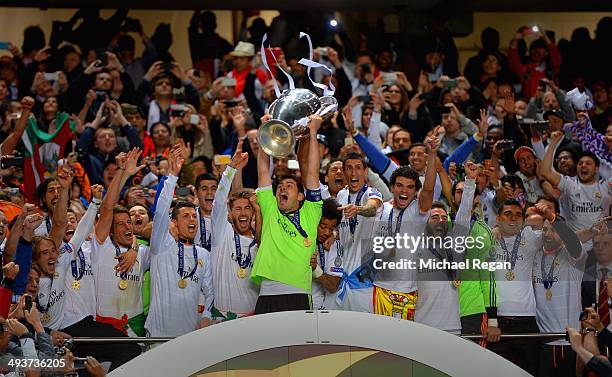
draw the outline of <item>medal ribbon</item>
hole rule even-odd
[[[178,242],[178,250],[179,248],[178,257],[178,268],[177,272],[182,279],[187,279],[192,277],[195,273],[197,269],[198,265],[198,261],[197,250],[195,244],[193,247],[194,262],[194,266],[191,272],[187,276],[183,277],[184,271],[184,245],[182,242]]]
[[[503,237],[500,237],[500,245],[504,251],[506,259],[506,261],[510,260],[511,264],[511,268],[510,271],[514,270],[514,269],[518,255],[518,250],[520,245],[522,232],[521,234],[520,232],[516,237],[514,242],[512,251],[509,257],[508,252],[507,246]]]
[[[321,243],[317,242],[317,248],[320,262],[322,271],[325,271],[325,257],[323,245]]]
[[[365,184],[364,185],[359,192],[356,197],[355,201],[355,205],[359,205],[363,196],[367,190],[369,185]],[[351,234],[354,235],[357,224],[357,215],[349,219],[349,226]],[[351,204],[350,197],[348,199],[348,204]]]
[[[212,234],[208,240],[206,238],[206,223],[205,218],[202,213],[200,209],[198,209],[198,211],[200,219],[200,240],[203,248],[204,248],[208,251],[212,250],[211,249],[211,244]]]
[[[48,214],[45,218],[45,223],[47,231],[47,233],[50,233],[50,231],[52,227],[52,225],[50,220],[48,216]]]
[[[294,213],[293,217],[289,216],[288,214],[282,213],[295,227],[298,232],[306,239],[308,238],[308,234],[307,233],[302,227],[300,223],[300,215],[299,210]]]
[[[555,264],[557,262],[558,254],[559,253],[555,254],[553,261],[549,269],[548,273],[545,272],[545,255],[546,254],[542,253],[541,262],[541,267],[542,281],[545,288],[546,289],[551,289],[554,282],[553,276]]]
[[[438,260],[443,261],[445,260],[441,255],[436,249],[429,246],[428,249]],[[456,271],[453,269],[446,269],[446,272],[451,280],[456,280]],[[454,260],[452,255],[452,251],[450,252],[446,251],[447,258],[451,264]]]
[[[116,257],[119,257],[121,253],[119,246],[111,239],[111,241],[115,248],[116,253]],[[123,280],[127,280],[127,276],[128,276],[127,272],[123,273],[121,273],[120,278]]]
[[[394,208],[391,209],[388,220],[388,228],[389,236],[399,233],[400,228],[404,211],[409,207],[406,207],[400,211],[398,215],[397,223],[395,229],[395,233],[392,233],[391,230],[393,227],[393,214]]]
[[[255,237],[248,247],[248,255],[242,260],[242,254],[240,236],[234,231],[234,237],[236,252],[236,259],[240,267],[244,269],[248,268],[251,263],[251,249],[256,243]]]
[[[83,276],[85,271],[85,259],[84,254],[81,247],[77,252],[77,256],[79,259],[79,265],[77,266],[76,260],[71,260],[71,267],[72,275],[76,281],[80,281]],[[72,247],[68,244],[65,245],[68,252],[72,252]]]

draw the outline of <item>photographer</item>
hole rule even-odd
[[[143,144],[136,128],[132,127],[123,114],[121,106],[115,101],[106,101],[99,109],[93,122],[87,125],[84,132],[80,137],[77,143],[77,150],[82,153],[82,163],[90,179],[91,184],[103,184],[104,181],[103,174],[104,165],[107,160],[113,159],[118,151],[117,144],[117,138],[114,131],[111,127],[114,126],[119,128],[122,135],[126,136],[129,143],[130,150],[135,147],[142,148]]]
[[[130,102],[139,104],[139,105],[147,115],[147,128],[149,131],[156,122],[170,122],[172,103],[176,100],[174,92],[174,89],[183,89],[186,102],[197,108],[200,103],[200,99],[198,91],[186,74],[182,67],[177,62],[167,62],[157,61],[149,68],[136,92],[136,102]]]
[[[612,368],[609,358],[600,354],[598,343],[607,347],[612,346],[612,334],[602,323],[598,314],[593,307],[587,307],[583,313],[586,314],[586,319],[581,322],[582,329],[580,332],[573,328],[567,328],[567,333],[572,349],[577,353],[577,369],[581,370],[583,367],[587,369],[582,373],[591,372],[599,377],[610,376],[612,373]],[[612,280],[607,280],[606,285],[609,296],[612,292]]]

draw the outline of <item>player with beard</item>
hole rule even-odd
[[[612,203],[612,181],[599,180],[599,169],[600,161],[592,152],[582,152],[578,160],[576,178],[560,174],[552,168],[552,161],[555,150],[563,138],[563,133],[554,131],[551,136],[551,143],[546,151],[541,170],[541,175],[555,187],[559,188],[560,192],[559,203],[561,216],[565,218],[572,230],[577,231],[583,229],[588,229],[600,218],[610,215],[610,207]]]
[[[100,216],[95,227],[95,234],[91,249],[91,258],[94,270],[97,306],[97,314],[96,321],[107,323],[112,325],[119,330],[130,335],[142,334],[144,320],[141,296],[142,275],[148,267],[148,251],[146,247],[138,247],[133,231],[129,212],[124,207],[115,207],[119,197],[120,191],[130,177],[140,171],[145,165],[138,166],[137,162],[141,152],[138,148],[134,148],[125,156],[120,154],[117,158],[118,169],[109,186],[100,210]],[[122,264],[127,264],[129,268],[125,269],[116,267],[118,258]]]
[[[206,249],[207,251],[211,252],[211,242],[212,234],[211,215],[215,193],[218,187],[219,181],[215,176],[209,173],[199,175],[196,179],[195,185],[199,206],[197,212],[199,225],[197,234],[195,238],[195,244]]]
[[[476,188],[476,178],[478,174],[478,166],[468,161],[465,165],[466,177],[458,210],[453,221],[449,223],[448,212],[445,205],[438,203],[433,204],[425,229],[426,245],[418,249],[417,256],[419,261],[417,276],[418,298],[414,320],[423,324],[456,334],[460,334],[461,328],[459,301],[459,271],[452,268],[437,269],[424,267],[421,263],[430,261],[439,262],[463,262],[465,255],[462,250],[454,243],[465,238],[469,233],[471,216]],[[452,240],[453,244],[449,249],[447,245],[449,240]],[[452,224],[452,230],[448,228]]]
[[[422,189],[418,173],[410,167],[406,166],[399,167],[391,176],[390,184],[393,195],[393,201],[384,203],[383,210],[379,218],[380,224],[379,237],[393,237],[397,234],[407,235],[411,237],[417,237],[421,235],[425,227],[433,200],[435,180],[435,161],[439,140],[435,137],[431,137],[426,140],[429,147],[429,161],[425,178],[425,183]],[[374,282],[374,313],[409,320],[413,320],[418,296],[417,289],[417,271],[413,269],[396,270],[380,270]],[[379,256],[385,261],[399,261],[403,259],[414,260],[414,250],[406,250],[394,248]]]
[[[260,147],[258,158],[258,178],[257,201],[260,207],[262,216],[261,239],[254,265],[250,277],[261,286],[255,310],[256,314],[290,310],[310,310],[310,298],[312,275],[310,260],[315,248],[314,243],[322,209],[319,175],[319,150],[317,138],[317,132],[322,122],[319,116],[311,116],[308,124],[309,136],[299,143],[307,143],[308,163],[301,173],[306,190],[305,195],[300,180],[294,176],[279,177],[274,193],[270,171],[270,158]],[[261,122],[269,120],[270,116],[265,114]]]
[[[255,211],[252,198],[255,194],[251,191],[245,190],[230,193],[233,180],[238,176],[237,172],[244,168],[248,162],[248,152],[242,152],[243,140],[240,140],[232,160],[223,173],[215,194],[212,211],[211,223],[213,227],[211,257],[215,295],[215,309],[213,313],[213,318],[221,320],[229,320],[253,314],[258,295],[258,287],[248,278],[257,252],[257,246],[255,238],[255,231],[251,226]]]
[[[323,199],[331,198],[335,199],[339,191],[343,189],[346,185],[346,180],[343,171],[342,166],[343,164],[341,160],[336,159],[329,162],[326,167],[326,174],[324,178],[326,185],[321,185],[321,193]]]
[[[53,212],[59,198],[61,189],[59,182],[56,178],[46,178],[36,190],[40,202],[41,208],[44,212],[44,222],[35,230],[35,235],[40,236],[44,236],[49,235],[52,225]]]
[[[559,216],[555,222],[545,221],[542,230],[542,239],[543,247],[535,256],[533,269],[536,304],[536,318],[540,331],[547,333],[561,332],[565,331],[566,327],[579,328],[579,318],[582,310],[581,303],[581,284],[587,256],[577,236]],[[575,352],[571,352],[569,342],[562,340],[554,340],[542,345],[539,364],[540,376],[575,376],[576,364]],[[545,217],[551,218],[552,209],[546,205],[542,203],[536,205],[537,211]]]
[[[343,251],[342,264],[343,276],[338,289],[335,300],[328,300],[326,307],[333,310],[351,310],[372,313],[373,279],[370,260],[372,236],[374,236],[376,216],[381,212],[383,200],[382,196],[378,191],[367,184],[368,168],[362,156],[355,153],[349,153],[343,161],[343,170],[349,185],[338,193],[337,201],[343,214],[343,218],[339,226],[340,241]]]
[[[312,296],[313,309],[320,310],[326,309],[326,300],[335,300],[335,296],[327,293],[336,294],[341,279],[343,270],[342,265],[343,249],[341,243],[336,237],[337,227],[342,218],[342,212],[338,210],[338,205],[334,199],[329,198],[323,200],[322,211],[322,215],[317,230],[317,240],[316,251],[311,258],[311,267],[313,271]]]
[[[151,236],[151,303],[145,326],[149,336],[179,336],[211,324],[211,312],[214,298],[210,252],[194,244],[198,226],[195,206],[188,202],[178,202],[171,211],[171,220],[169,215],[175,188],[184,161],[182,147],[178,144],[171,149],[168,159],[169,164],[168,175],[160,183]],[[205,297],[204,311],[201,315],[198,311],[200,295]],[[177,239],[168,231],[172,223],[177,230]]]
[[[536,320],[536,305],[532,280],[532,272],[535,255],[542,247],[541,232],[535,232],[529,227],[524,226],[525,213],[519,202],[515,200],[506,200],[499,210],[497,218],[498,231],[495,249],[495,261],[500,262],[509,262],[509,268],[496,268],[495,274],[497,301],[498,326],[502,333],[535,333],[539,332]],[[535,374],[537,370],[539,343],[538,339],[510,339],[491,344],[489,348],[493,351],[510,360],[514,360],[516,364],[530,373]],[[554,213],[549,212],[544,215],[553,223],[555,219]]]
[[[521,146],[514,152],[514,157],[518,164],[519,171],[515,174],[522,180],[525,190],[524,192],[527,202],[531,203],[535,203],[538,198],[544,194],[544,192],[540,186],[538,177],[536,173],[538,162],[535,153],[532,148],[525,146]]]
[[[135,204],[130,206],[128,210],[134,233],[137,239],[137,242],[141,245],[149,246],[150,230],[150,220],[149,213],[146,207],[141,204]]]

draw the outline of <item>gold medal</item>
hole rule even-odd
[[[54,272],[53,277],[55,279],[59,278],[60,275],[59,272]]]
[[[513,281],[515,279],[515,275],[513,271],[508,271],[505,275],[506,280],[511,281]]]
[[[128,281],[123,279],[121,279],[118,284],[119,289],[122,290],[126,290],[128,286]]]
[[[198,265],[199,267],[203,267],[204,261],[203,263],[203,259],[199,258],[198,261]]]
[[[187,280],[183,279],[179,279],[178,283],[178,287],[182,289],[186,288],[187,284]]]
[[[551,301],[553,296],[552,291],[550,288],[546,290],[546,299],[549,301]]]
[[[311,242],[309,238],[305,238],[304,241],[304,246],[306,247],[310,247],[312,243]]]
[[[244,279],[247,275],[246,269],[242,268],[239,268],[237,272],[237,277],[240,279]]]
[[[461,281],[457,279],[456,279],[452,281],[452,285],[456,288],[460,288],[459,287],[461,283]]]
[[[81,286],[80,283],[80,281],[76,280],[72,282],[72,288],[75,290],[79,290]]]
[[[44,313],[41,317],[41,321],[46,324],[47,323],[51,321],[51,317],[48,313]]]

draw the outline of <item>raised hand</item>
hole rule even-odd
[[[127,155],[125,152],[120,152],[115,158],[116,163],[119,169],[125,169],[126,165]]]
[[[464,165],[465,170],[466,178],[474,180],[478,177],[479,167],[479,166],[471,161],[468,160]]]
[[[229,165],[230,166],[235,169],[241,169],[245,167],[248,162],[248,157],[249,157],[247,152],[242,152],[242,147],[244,139],[240,139],[238,143],[237,148],[235,152]]]
[[[15,336],[19,337],[27,333],[28,329],[16,319],[12,318],[8,319],[7,319],[5,323],[6,323],[9,333]]]
[[[409,104],[409,108],[411,112],[416,113],[418,108],[426,101],[421,97],[421,93],[416,93],[410,100]]]
[[[561,131],[553,131],[551,134],[551,142],[553,145],[557,143],[563,139],[564,135]]]
[[[425,143],[428,148],[428,153],[437,153],[441,143],[439,137],[436,135],[440,134],[440,133],[443,128],[439,126],[435,128],[433,133],[425,139]]]
[[[137,147],[129,151],[126,157],[125,169],[125,173],[129,176],[131,176],[135,174],[141,170],[146,166],[144,165],[138,165],[138,160],[143,152]]]
[[[24,315],[28,323],[29,323],[33,326],[36,333],[41,333],[45,331],[40,318],[40,314],[35,304],[31,306],[33,307],[29,310],[24,310]]]
[[[182,168],[183,164],[185,160],[183,157],[183,151],[179,144],[175,144],[172,148],[168,157],[169,164],[169,168],[168,170],[171,175],[178,177]]]
[[[31,97],[27,96],[22,98],[21,103],[23,110],[23,112],[30,112],[32,108],[33,108],[35,104],[35,100]]]
[[[24,232],[28,232],[28,231],[33,233],[35,229],[36,229],[41,225],[43,220],[43,216],[37,213],[34,213],[27,216],[24,222]]]
[[[550,221],[554,220],[555,216],[553,211],[550,207],[545,204],[540,202],[535,204],[535,207],[538,213],[539,213],[544,217]]]
[[[161,61],[156,61],[149,69],[146,74],[145,73],[144,79],[148,81],[152,81],[153,79],[154,78],[163,72],[163,70],[162,66],[163,62]]]
[[[355,129],[354,124],[352,117],[352,109],[351,107],[347,105],[342,110],[342,114],[344,121],[345,127],[348,133],[353,136],[357,133]]]
[[[191,154],[191,152],[190,143],[185,144],[184,140],[182,138],[178,138],[177,141],[177,142],[180,146],[182,150],[182,156],[184,160],[188,160],[190,158]]]
[[[2,267],[3,274],[7,279],[14,280],[16,277],[19,271],[19,265],[14,262],[10,262],[8,263]]]
[[[478,125],[478,135],[483,138],[487,135],[487,133],[489,125],[488,121],[487,110],[485,109],[481,109],[480,112],[480,117]]]
[[[100,201],[102,200],[103,196],[104,188],[102,185],[96,184],[94,185],[91,186],[91,187],[93,198],[97,199]]]
[[[309,118],[308,126],[310,131],[310,134],[316,137],[316,135],[323,121],[323,119],[318,115],[311,115]]]
[[[72,179],[73,175],[71,171],[65,168],[61,168],[56,177],[58,182],[63,190],[67,190],[70,189],[72,183]]]

